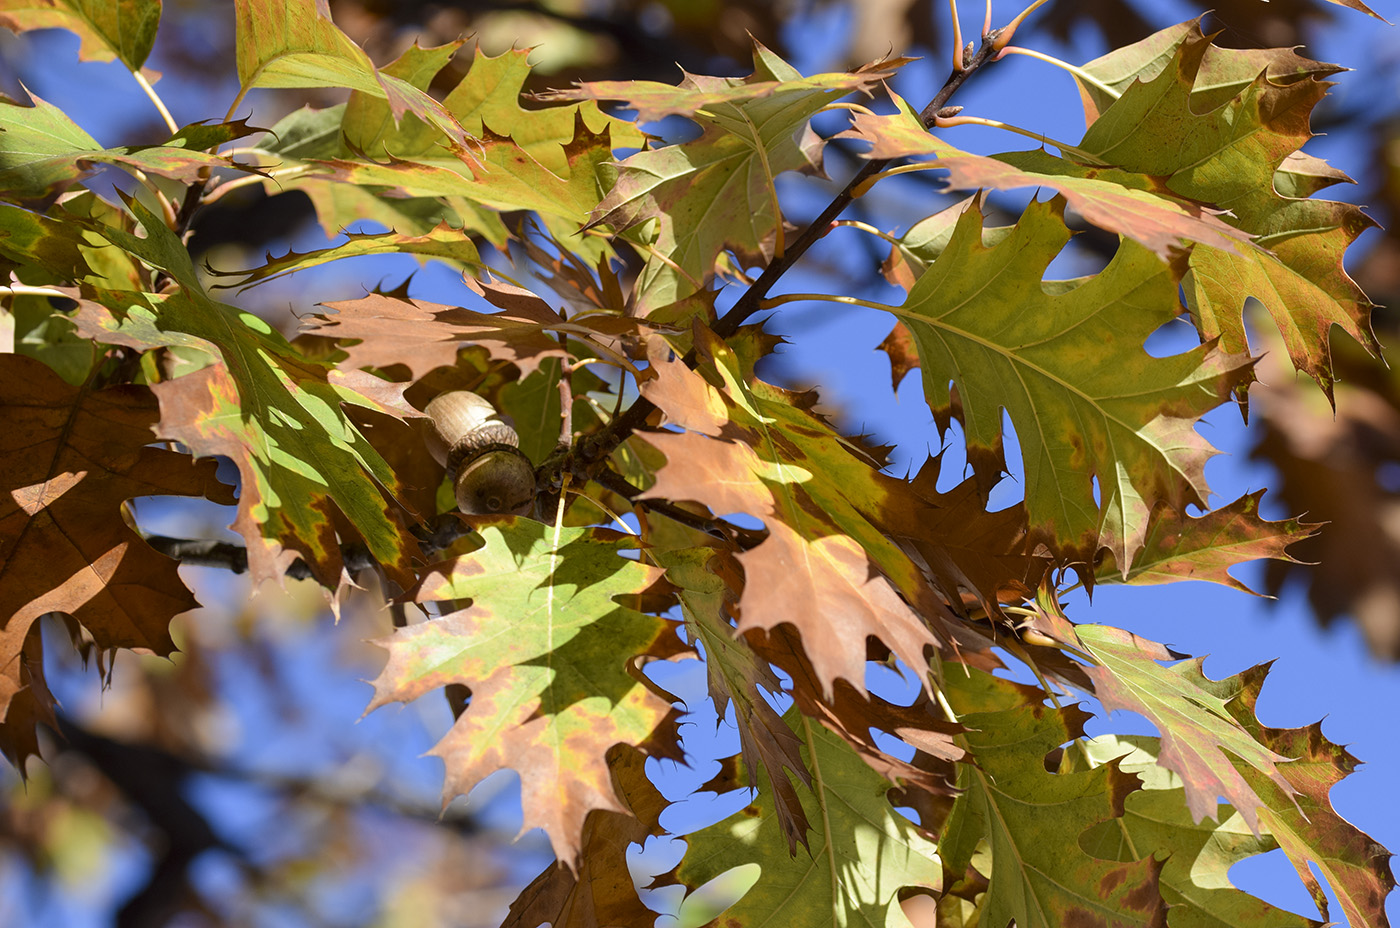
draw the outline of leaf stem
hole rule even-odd
[[[233,119],[236,111],[251,87],[245,86],[241,86],[234,99],[230,105],[222,121],[225,124],[229,124]]]
[[[949,0],[952,28],[952,69],[954,73],[961,72],[967,68],[964,62],[963,45],[959,16],[957,6],[957,0]]]
[[[1046,0],[1035,0],[1013,19],[1011,23],[999,30],[999,34],[992,39],[992,44],[998,58],[1013,37],[1016,31],[1029,15],[1048,1]]]
[[[72,299],[72,295],[52,288],[31,286],[19,284],[0,286],[0,296],[38,296],[67,299]]]
[[[149,81],[139,68],[131,71],[134,79],[159,112],[172,136],[179,132],[179,127],[166,105]]]
[[[166,195],[154,184],[146,173],[136,168],[132,167],[129,169],[133,175],[156,200],[159,205],[167,226],[174,229],[178,220],[178,215],[173,205]]]
[[[854,228],[880,238],[893,245],[898,245],[900,241],[898,238],[874,226],[859,220],[837,220],[835,224],[838,226]]]
[[[846,101],[840,101],[827,104],[823,107],[823,111],[846,110],[867,115],[877,115],[874,111],[867,107],[858,103]]]
[[[1100,165],[1107,164],[1103,160],[1074,146],[1040,133],[998,120],[981,117],[960,115],[951,117],[939,117],[936,124],[940,128],[948,128],[965,125],[974,125],[1000,129],[1027,137],[1059,149],[1064,154],[1071,154],[1088,163]]]
[[[1059,58],[1025,47],[1008,45],[1002,50],[1002,54],[1010,53],[1022,55],[1040,60],[1058,67],[1116,99],[1120,97],[1121,93],[1082,69]]]
[[[808,293],[788,293],[763,300],[762,308],[766,309],[793,302],[833,302],[864,307],[899,314],[902,308],[885,304],[844,295],[839,295]]]

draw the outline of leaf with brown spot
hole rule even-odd
[[[1299,563],[1286,550],[1289,545],[1313,536],[1322,525],[1294,518],[1275,521],[1264,520],[1257,514],[1264,491],[1260,490],[1198,517],[1183,516],[1165,507],[1155,511],[1142,549],[1125,579],[1109,554],[1097,568],[1097,582],[1145,585],[1194,580],[1214,582],[1249,593],[1255,592],[1229,574],[1229,568],[1260,558],[1268,558],[1289,563]]]
[[[251,131],[241,122],[222,134],[208,131],[213,127],[189,126],[161,144],[104,148],[57,107],[32,94],[33,106],[23,106],[0,95],[0,123],[5,127],[0,136],[0,195],[13,200],[39,200],[47,195],[63,191],[90,173],[93,165],[111,164],[191,184],[214,168],[236,169],[259,173],[257,169],[200,149]]]
[[[22,664],[42,667],[26,642],[37,618],[50,611],[70,614],[87,629],[99,649],[130,648],[166,655],[175,649],[167,627],[173,617],[199,605],[177,574],[177,562],[151,549],[123,518],[122,503],[138,497],[167,495],[202,496],[227,505],[233,502],[231,489],[216,479],[214,461],[195,461],[188,455],[155,448],[156,401],[148,388],[132,385],[96,390],[71,387],[41,362],[20,355],[0,354],[0,393],[6,426],[0,433],[3,491],[0,495],[0,589],[4,590],[6,620],[0,633],[0,667],[5,675],[3,698],[29,693],[30,712],[19,711],[13,726],[6,723],[0,738],[18,752],[13,758],[21,768],[34,736],[18,730],[51,709],[51,700]]]
[[[1230,210],[1228,223],[1255,237],[1256,249],[1228,251],[1208,246],[1193,250],[1183,284],[1192,316],[1205,339],[1219,339],[1222,350],[1242,353],[1249,349],[1242,314],[1246,298],[1257,298],[1274,318],[1296,368],[1309,374],[1331,398],[1334,375],[1328,336],[1335,325],[1375,355],[1380,350],[1370,326],[1371,304],[1342,266],[1344,251],[1375,222],[1353,204],[1305,197],[1339,176],[1323,176],[1314,166],[1300,189],[1285,176],[1282,186],[1303,197],[1281,194],[1276,177],[1311,136],[1310,115],[1331,85],[1320,79],[1338,68],[1302,58],[1289,49],[1238,51],[1214,47],[1195,22],[1166,30],[1176,44],[1154,77],[1131,85],[1091,123],[1080,147],[1144,178],[1162,178],[1174,194]],[[1183,140],[1181,145],[1161,145],[1163,137]]]
[[[477,549],[428,568],[409,596],[419,602],[462,600],[468,605],[438,619],[403,628],[378,643],[389,651],[389,661],[376,681],[371,709],[393,701],[406,702],[452,682],[468,686],[472,694],[470,705],[432,752],[446,763],[444,804],[498,769],[513,768],[521,774],[524,828],[543,827],[559,859],[577,871],[585,819],[592,810],[626,813],[614,791],[605,756],[614,744],[640,744],[671,711],[629,668],[636,655],[654,651],[660,639],[673,635],[668,623],[623,604],[652,586],[662,571],[621,556],[633,543],[628,536],[597,529],[549,526],[522,518],[474,520],[481,537]]]
[[[1137,779],[1111,764],[1076,773],[1049,773],[1044,765],[1047,754],[1081,734],[1087,714],[1076,708],[1054,709],[1044,705],[1045,691],[1003,680],[982,672],[949,666],[945,694],[967,730],[966,741],[972,759],[961,767],[958,784],[964,791],[956,800],[940,844],[949,884],[964,877],[980,839],[987,841],[991,873],[979,924],[1005,926],[1014,921],[1018,928],[1063,928],[1079,926],[1102,928],[1166,928],[1168,911],[1157,886],[1162,864],[1152,858],[1122,863],[1096,859],[1080,848],[1079,836],[1092,825],[1122,818],[1125,799],[1138,788]]]
[[[1153,855],[1165,861],[1159,878],[1163,898],[1169,906],[1172,928],[1321,928],[1320,922],[1283,910],[1232,886],[1229,869],[1238,862],[1279,847],[1267,832],[1257,836],[1229,805],[1222,805],[1213,820],[1193,821],[1178,777],[1157,763],[1161,742],[1152,737],[1104,735],[1082,741],[1083,750],[1066,750],[1062,765],[1085,758],[1094,766],[1116,761],[1120,771],[1138,776],[1144,787],[1126,797],[1123,818],[1102,822],[1080,835],[1079,845],[1095,857],[1126,862]]]

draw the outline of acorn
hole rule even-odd
[[[428,403],[424,411],[434,424],[427,448],[435,459],[446,467],[453,480],[455,496],[460,510],[471,515],[505,514],[525,515],[531,512],[535,504],[536,486],[534,468],[530,461],[518,448],[518,434],[489,401],[471,391],[452,391],[440,395]]]

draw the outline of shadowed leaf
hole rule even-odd
[[[974,760],[962,766],[958,783],[966,791],[957,798],[940,847],[950,879],[961,879],[971,862],[991,869],[980,924],[1004,926],[1014,920],[1017,928],[1059,928],[1070,925],[1166,927],[1167,909],[1158,890],[1159,863],[1150,858],[1128,864],[1095,859],[1081,849],[1078,836],[1091,826],[1123,816],[1123,800],[1137,788],[1136,779],[1112,764],[1077,773],[1048,773],[1045,766],[1046,754],[1080,734],[1086,714],[1074,708],[1059,710],[1044,706],[1045,692],[960,667],[947,673],[947,697],[968,732],[965,737]],[[986,838],[990,858],[973,858],[977,841]]]
[[[725,820],[686,837],[689,848],[674,877],[692,891],[734,867],[754,863],[762,868],[761,878],[739,901],[725,911],[718,923],[728,926],[784,925],[798,927],[870,925],[907,928],[910,924],[898,904],[898,893],[907,887],[940,890],[937,848],[895,810],[886,797],[890,784],[868,768],[840,737],[792,711],[786,718],[801,739],[803,757],[813,774],[812,789],[798,788],[812,825],[809,853],[791,854],[767,791],[761,790],[752,804]]]

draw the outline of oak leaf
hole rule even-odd
[[[513,768],[521,774],[524,828],[543,827],[559,859],[577,871],[585,819],[594,809],[626,814],[614,791],[605,756],[614,743],[637,744],[647,738],[671,710],[629,667],[635,656],[653,650],[659,640],[672,634],[669,624],[626,605],[627,597],[643,593],[662,575],[660,570],[623,557],[631,537],[600,529],[546,526],[526,519],[476,520],[479,548],[429,567],[408,595],[417,602],[461,600],[468,604],[444,617],[402,629],[378,643],[389,651],[389,661],[376,682],[370,710],[393,701],[407,702],[449,683],[465,684],[473,693],[468,708],[432,752],[446,764],[444,804],[498,769]]]
[[[1122,819],[1124,799],[1138,787],[1136,779],[1112,764],[1076,773],[1048,773],[1045,755],[1081,734],[1086,714],[1076,708],[1050,709],[1043,705],[1044,692],[977,671],[957,669],[946,675],[946,696],[967,731],[965,737],[972,760],[962,765],[958,785],[964,790],[955,803],[940,846],[950,881],[963,878],[979,840],[987,840],[990,863],[989,882],[979,924],[1002,926],[1014,921],[1018,928],[1052,928],[1080,924],[1166,928],[1167,909],[1157,888],[1161,863],[1152,859],[1119,863],[1094,858],[1079,846],[1080,832],[1097,822]]]
[[[205,126],[187,127],[159,145],[104,147],[58,108],[32,94],[33,106],[24,106],[0,96],[0,189],[0,194],[11,199],[39,199],[73,185],[90,171],[90,165],[106,163],[190,183],[213,168],[233,168],[256,171],[227,157],[206,152],[201,149],[253,131],[240,121],[233,131],[210,133]]]
[[[1106,269],[1090,278],[1064,282],[1041,282],[1042,272],[1069,238],[1058,200],[1031,203],[1010,235],[991,248],[982,243],[982,213],[973,207],[962,213],[946,249],[916,281],[899,313],[918,347],[926,398],[941,427],[947,429],[957,388],[970,461],[987,487],[999,476],[1003,409],[1016,429],[1025,469],[1025,503],[1030,523],[1029,546],[1045,543],[1062,563],[1092,564],[1100,547],[1109,548],[1125,572],[1144,543],[1150,511],[1162,500],[1180,510],[1188,503],[1204,506],[1207,493],[1203,466],[1214,450],[1194,429],[1194,422],[1249,376],[1250,360],[1205,347],[1167,358],[1152,358],[1141,347],[1147,336],[1178,314],[1177,271],[1134,243],[1125,240]]]
[[[141,69],[154,44],[161,13],[161,0],[0,0],[0,24],[16,33],[36,29],[63,28],[76,34],[80,38],[79,59],[86,61],[110,61],[117,58],[132,72]]]
[[[1257,701],[1268,669],[1266,665],[1252,668],[1237,676],[1238,689],[1226,706],[1237,721],[1256,741],[1290,760],[1278,767],[1289,788],[1281,789],[1259,770],[1244,768],[1240,772],[1266,803],[1259,811],[1259,820],[1279,843],[1326,919],[1328,915],[1328,899],[1312,869],[1316,867],[1335,893],[1345,918],[1352,924],[1389,928],[1385,900],[1397,885],[1389,863],[1391,855],[1381,844],[1337,813],[1329,797],[1333,786],[1360,766],[1355,756],[1323,735],[1321,721],[1301,728],[1277,729],[1260,725],[1256,715]]]
[[[1259,808],[1264,802],[1231,760],[1237,758],[1264,776],[1285,799],[1294,791],[1281,769],[1288,758],[1263,745],[1239,722],[1228,706],[1243,685],[1237,676],[1214,682],[1202,673],[1204,658],[1182,661],[1166,668],[1159,663],[1178,657],[1164,646],[1114,627],[1082,624],[1076,628],[1078,645],[1096,662],[1087,668],[1096,695],[1108,711],[1122,709],[1140,713],[1156,726],[1163,740],[1158,763],[1182,776],[1189,810],[1196,821],[1216,813],[1217,796],[1222,796],[1235,808],[1254,832],[1259,830]]]
[[[1142,549],[1125,578],[1109,556],[1097,567],[1097,582],[1145,585],[1194,580],[1214,582],[1245,592],[1255,592],[1228,572],[1231,567],[1260,558],[1267,558],[1288,563],[1299,563],[1286,550],[1291,544],[1314,536],[1321,524],[1304,522],[1296,518],[1272,521],[1262,519],[1258,511],[1263,494],[1262,489],[1196,517],[1181,515],[1164,506],[1153,513]]]
[[[836,136],[870,143],[865,158],[888,159],[932,155],[930,163],[949,172],[948,186],[963,190],[989,189],[1004,190],[1031,187],[1053,189],[1062,195],[1069,206],[1094,225],[1134,240],[1166,260],[1187,242],[1203,242],[1232,253],[1248,252],[1250,236],[1221,220],[1200,204],[1166,189],[1138,189],[1124,173],[1110,168],[1082,169],[1042,152],[984,156],[965,152],[927,131],[916,113],[896,94],[897,113],[888,116],[856,112],[852,128]]]
[[[598,206],[593,221],[621,231],[655,220],[656,232],[645,236],[649,257],[636,285],[640,315],[705,289],[723,252],[730,250],[759,263],[772,253],[774,231],[782,218],[775,213],[773,178],[786,171],[820,172],[822,142],[809,128],[807,121],[829,103],[852,92],[868,89],[893,72],[881,62],[852,73],[830,73],[805,77],[755,41],[753,73],[745,79],[687,75],[679,86],[642,82],[597,82],[551,95],[552,99],[616,100],[639,111],[641,121],[669,114],[687,115],[703,127],[700,138],[635,154],[620,162],[617,182]]]
[[[473,141],[441,104],[418,87],[401,78],[376,68],[367,54],[332,22],[327,0],[236,0],[236,59],[241,97],[254,88],[346,87],[385,99],[396,121],[409,112],[439,130],[454,147],[462,150]]]
[[[32,734],[17,730],[53,705],[43,690],[37,654],[22,658],[29,632],[39,617],[50,612],[68,613],[88,631],[99,649],[130,648],[166,655],[175,649],[168,628],[171,618],[199,605],[177,573],[177,562],[151,549],[123,518],[126,501],[139,497],[165,495],[197,496],[232,504],[231,490],[215,478],[215,463],[155,447],[156,401],[148,388],[131,385],[96,390],[68,385],[42,363],[23,356],[0,354],[0,389],[6,426],[1,432],[4,491],[0,503],[0,588],[4,588],[6,621],[0,633],[0,667],[5,669],[4,698],[29,693],[30,712],[18,712],[13,724],[0,704],[0,717],[6,718],[0,740],[32,753]]]
[[[668,458],[644,496],[702,502],[717,515],[743,512],[767,522],[770,537],[738,558],[747,575],[739,610],[739,629],[770,628],[785,621],[798,626],[826,691],[837,677],[864,687],[864,654],[855,644],[874,634],[912,668],[927,667],[924,649],[939,641],[933,628],[952,617],[915,563],[889,537],[880,519],[915,522],[923,505],[903,481],[883,475],[866,450],[840,435],[810,410],[816,396],[792,393],[752,377],[733,350],[697,324],[696,341],[710,360],[710,372],[723,388],[705,385],[714,395],[697,406],[689,400],[662,408],[677,424],[710,426],[718,409],[727,408],[730,419],[719,440],[695,432],[649,434],[646,441]],[[676,370],[674,376],[699,378]]]
[[[688,850],[674,876],[692,891],[734,867],[754,863],[761,869],[761,878],[741,899],[725,911],[720,924],[736,926],[772,925],[821,926],[875,925],[907,928],[910,924],[899,906],[899,891],[909,888],[938,891],[941,887],[937,846],[894,809],[886,795],[890,784],[863,764],[844,740],[794,711],[785,717],[802,742],[804,760],[813,772],[813,786],[799,789],[812,826],[810,852],[791,855],[767,790],[761,790],[749,806],[727,819],[687,836]]]
[[[1081,834],[1079,844],[1095,857],[1127,862],[1151,855],[1164,859],[1159,883],[1164,901],[1171,907],[1170,923],[1175,928],[1320,928],[1321,923],[1281,909],[1232,886],[1228,871],[1237,862],[1279,847],[1269,833],[1255,834],[1231,807],[1223,804],[1213,817],[1195,822],[1188,810],[1180,778],[1158,764],[1160,741],[1151,737],[1106,735],[1082,741],[1084,754],[1094,766],[1115,761],[1119,770],[1139,777],[1143,788],[1126,797],[1122,819],[1103,822]],[[1066,761],[1075,754],[1067,750]]]
[[[1149,80],[1134,82],[1091,123],[1079,147],[1116,166],[1145,177],[1162,178],[1173,193],[1230,210],[1227,221],[1253,236],[1260,249],[1231,253],[1210,247],[1194,249],[1183,285],[1193,317],[1205,338],[1218,340],[1226,352],[1248,351],[1242,312],[1246,297],[1258,299],[1274,318],[1295,367],[1315,379],[1330,399],[1334,377],[1328,340],[1332,327],[1339,327],[1374,355],[1380,351],[1370,326],[1370,303],[1341,265],[1347,246],[1375,223],[1353,204],[1306,198],[1315,190],[1347,177],[1318,170],[1316,159],[1295,157],[1312,135],[1308,118],[1330,85],[1318,78],[1336,67],[1306,60],[1287,49],[1245,52],[1214,48],[1195,22],[1166,31],[1176,44],[1170,60],[1152,59],[1162,70]],[[1181,145],[1161,146],[1163,137],[1182,139]]]
[[[668,803],[645,773],[646,753],[631,747],[618,747],[608,756],[614,788],[626,811],[596,811],[585,821],[578,873],[562,861],[555,861],[530,883],[513,902],[502,928],[535,928],[547,922],[554,928],[628,928],[654,921],[656,914],[641,902],[627,863],[629,848],[663,832],[658,819]]]
[[[419,414],[399,399],[386,402],[393,386],[361,372],[343,373],[302,358],[283,337],[257,316],[211,300],[201,287],[187,251],[170,230],[137,201],[128,204],[147,231],[145,238],[104,225],[102,235],[165,272],[181,286],[161,294],[89,290],[103,302],[82,298],[75,320],[81,333],[105,343],[134,347],[181,346],[208,352],[222,362],[155,386],[162,412],[158,435],[180,441],[198,455],[226,455],[238,465],[242,482],[235,528],[245,537],[254,581],[279,578],[299,555],[319,582],[330,590],[339,587],[343,565],[333,514],[343,512],[371,553],[389,573],[408,585],[407,564],[418,547],[397,501],[400,480],[344,415],[342,402],[398,416]]]

